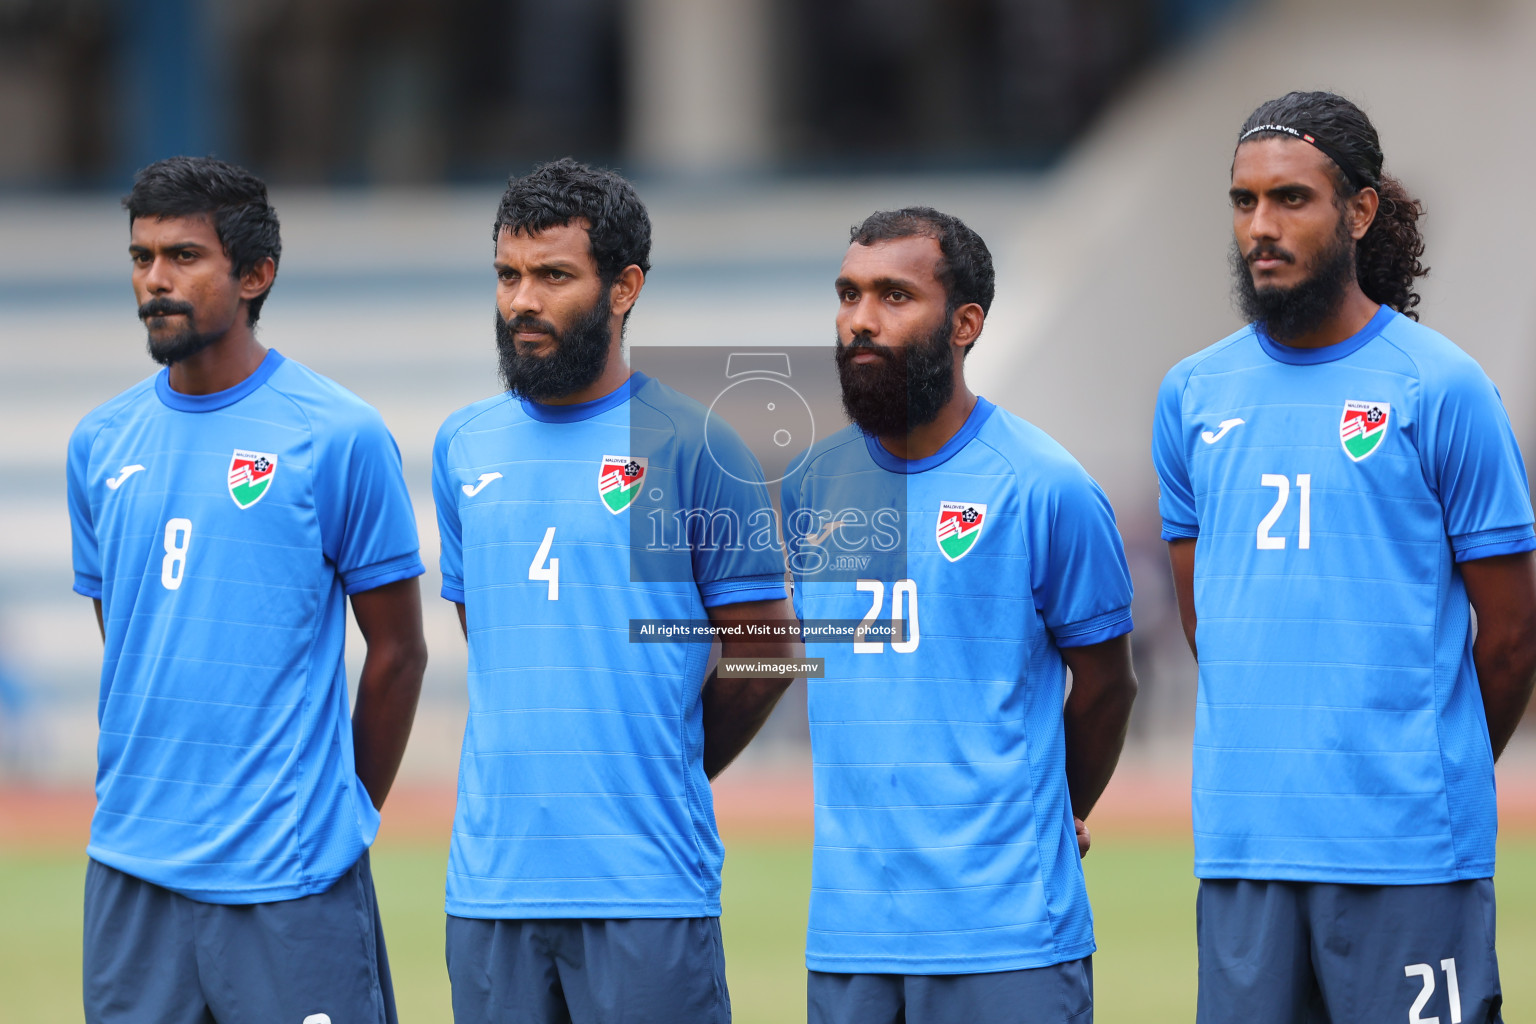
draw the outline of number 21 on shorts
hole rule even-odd
[[[1423,986],[1408,1011],[1409,1024],[1442,1024],[1438,1016],[1424,1017],[1420,1015],[1433,995],[1436,987],[1433,968],[1427,963],[1405,965],[1404,972],[1407,978],[1419,977]],[[1440,960],[1440,968],[1445,973],[1450,1017],[1449,1024],[1462,1024],[1462,1013],[1455,959],[1449,958]]]

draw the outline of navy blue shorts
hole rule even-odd
[[[96,862],[88,863],[85,894],[83,978],[85,1019],[90,1024],[395,1024],[397,1017],[382,931],[367,853],[326,892],[290,900],[244,905],[213,904],[196,901]]]
[[[1491,879],[1428,885],[1365,885],[1239,880],[1202,880],[1197,903],[1199,982],[1197,1024],[1344,1024],[1348,1022],[1406,1022],[1421,1024],[1500,1024],[1502,999],[1495,948],[1495,902]]]
[[[455,1024],[730,1024],[731,1012],[718,918],[499,920],[447,917],[446,952]]]
[[[979,1024],[1093,1024],[1092,960],[1087,958],[1046,967],[1010,971],[949,975],[849,974],[808,971],[808,1024]]]

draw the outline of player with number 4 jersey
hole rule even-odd
[[[438,433],[432,475],[442,547],[443,596],[457,605],[469,647],[468,710],[447,879],[447,956],[457,1022],[654,1020],[725,1024],[730,1016],[718,919],[722,853],[709,783],[757,732],[789,679],[707,677],[711,624],[733,628],[721,643],[726,657],[788,657],[790,641],[749,641],[747,627],[791,618],[769,498],[758,463],[728,427],[705,436],[706,409],[625,365],[621,332],[649,268],[650,218],[628,181],[567,159],[547,164],[508,184],[496,220],[497,348],[507,392],[455,412]],[[673,642],[635,642],[647,620],[665,620],[702,631]]]
[[[1524,464],[1497,390],[1471,357],[1415,318],[1419,205],[1383,169],[1375,130],[1357,106],[1331,93],[1292,93],[1255,110],[1239,137],[1232,173],[1236,284],[1251,325],[1172,368],[1158,393],[1153,452],[1161,484],[1160,508],[1185,629],[1200,666],[1192,783],[1200,958],[1199,1022],[1285,1023],[1321,1020],[1497,1022],[1501,1000],[1493,930],[1496,811],[1493,766],[1526,706],[1536,665],[1536,538]]]
[[[239,168],[210,159],[172,158],[141,171],[129,197],[133,278],[153,357],[167,368],[89,413],[70,437],[67,471],[76,591],[95,600],[106,646],[100,685],[97,803],[91,826],[85,921],[85,1011],[90,1023],[263,1020],[393,1021],[393,997],[367,855],[411,726],[425,661],[416,578],[424,572],[398,450],[376,411],[344,388],[256,342],[253,328],[276,273],[279,228],[262,183]],[[348,597],[367,645],[355,710],[351,711],[343,655]]]
[[[981,1021],[1077,1022],[1091,1020],[1093,929],[1080,857],[1088,848],[1086,819],[1115,767],[1136,686],[1129,659],[1131,585],[1120,539],[1105,495],[1076,461],[1042,431],[968,391],[962,363],[977,338],[994,291],[991,257],[980,237],[957,219],[925,207],[873,215],[855,229],[838,280],[838,363],[844,406],[854,425],[818,444],[782,484],[782,504],[798,613],[808,631],[807,654],[824,658],[824,676],[809,681],[809,713],[815,768],[815,842],[807,949],[809,1019],[815,1024],[936,1024]],[[816,631],[856,625],[851,637],[815,643]],[[1064,708],[1066,666],[1075,678]]]

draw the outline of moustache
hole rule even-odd
[[[1295,263],[1294,254],[1277,246],[1271,245],[1259,244],[1243,256],[1244,260],[1250,267],[1258,259],[1279,259],[1288,263]]]
[[[195,310],[190,303],[176,301],[165,298],[158,298],[147,301],[138,308],[138,316],[142,321],[152,317],[161,317],[171,315],[184,315],[190,317]]]
[[[551,323],[526,314],[519,314],[510,321],[502,320],[509,335],[524,332],[530,333],[535,332],[546,334],[552,337],[558,337],[559,333],[555,326]]]
[[[888,361],[894,357],[894,350],[889,346],[883,345],[874,341],[871,335],[862,333],[853,336],[847,343],[840,343],[839,347],[842,352],[846,353],[845,358],[851,357],[853,350],[867,350]]]

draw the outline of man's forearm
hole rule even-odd
[[[1480,632],[1474,644],[1474,662],[1477,672],[1493,756],[1497,759],[1510,741],[1528,706],[1536,679],[1536,648],[1527,637],[1490,637]]]
[[[384,649],[372,644],[364,661],[353,718],[354,758],[356,771],[376,808],[381,808],[395,778],[408,742],[419,697],[425,664],[424,651],[418,653],[400,645]]]
[[[1478,621],[1473,653],[1493,756],[1497,758],[1510,740],[1530,700],[1536,667],[1536,554],[1527,552],[1470,560],[1461,566],[1468,597]]]
[[[1064,709],[1067,784],[1075,817],[1086,818],[1109,783],[1122,750],[1138,685],[1130,661],[1128,637],[1121,637],[1092,647],[1063,651],[1073,671],[1073,686]]]
[[[791,678],[772,677],[720,679],[718,669],[706,682],[703,694],[704,746],[704,765],[707,777],[713,779],[740,754],[765,724],[777,703],[792,682]],[[793,651],[786,649],[766,653],[734,656],[787,658],[793,656]]]

